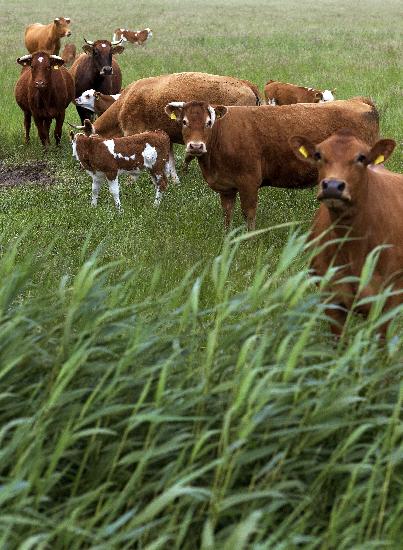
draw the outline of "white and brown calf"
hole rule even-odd
[[[89,110],[93,112],[98,116],[102,114],[119,98],[121,94],[111,94],[113,95],[104,94],[93,89],[90,89],[83,92],[80,96],[75,99],[75,104]]]
[[[120,173],[128,173],[136,178],[142,171],[149,171],[156,189],[154,205],[159,206],[163,193],[167,186],[167,180],[169,173],[169,158],[170,140],[168,135],[163,131],[157,130],[125,137],[105,139],[95,134],[88,136],[83,133],[70,133],[72,143],[73,155],[92,178],[92,206],[96,206],[102,181],[106,178],[117,209],[121,210],[118,178]],[[89,121],[85,121],[86,125],[90,125]]]

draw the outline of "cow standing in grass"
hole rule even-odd
[[[76,60],[70,69],[70,73],[74,80],[75,86],[75,97],[79,97],[84,91],[91,89],[110,95],[117,94],[121,91],[122,77],[120,68],[114,57],[114,55],[124,52],[124,47],[120,45],[120,41],[111,43],[107,40],[101,40],[91,41],[85,40],[86,44],[82,47],[85,53],[80,55]],[[76,105],[77,111],[83,124],[85,119],[93,117],[93,112],[78,105]]]
[[[205,102],[192,101],[188,103],[174,102],[167,105],[165,110],[170,119],[174,119],[182,133],[187,154],[197,157],[204,178],[210,187],[220,194],[227,228],[230,224],[236,197],[239,192],[242,211],[249,229],[254,229],[259,187],[267,186],[299,189],[316,185],[317,173],[314,167],[306,165],[295,158],[287,139],[301,132],[320,142],[341,127],[349,126],[355,130],[358,136],[369,143],[374,143],[378,136],[379,131],[377,110],[371,101],[364,98],[355,98],[348,101],[338,101],[320,104],[300,104],[274,108],[269,106],[253,107],[240,107],[212,106]]]
[[[76,57],[76,48],[75,44],[71,43],[67,43],[69,44],[66,44],[62,52],[61,57],[62,57],[64,61],[66,66],[71,64],[75,61]]]
[[[298,159],[317,170],[319,183],[317,197],[321,204],[315,217],[311,238],[321,245],[320,251],[313,261],[313,267],[317,275],[323,276],[331,265],[338,269],[328,286],[332,296],[331,301],[333,305],[326,310],[333,322],[331,326],[333,334],[340,336],[349,311],[353,309],[367,316],[371,307],[370,299],[388,285],[401,292],[387,298],[386,310],[403,302],[403,176],[389,171],[382,166],[395,149],[395,141],[388,139],[379,140],[371,147],[358,138],[350,129],[342,129],[318,144],[310,139],[296,136],[291,138],[290,145]],[[382,251],[369,281],[364,288],[360,289],[358,281],[367,257],[376,246],[387,245]],[[386,323],[381,329],[384,334],[387,327]]]
[[[15,87],[15,97],[18,104],[24,113],[25,141],[29,141],[31,118],[34,118],[40,140],[45,147],[50,145],[49,132],[52,119],[56,120],[54,135],[57,145],[60,143],[66,108],[74,98],[74,86],[73,79],[65,68],[63,59],[55,55],[50,55],[46,52],[40,51],[30,55],[26,55],[17,59],[18,63],[24,67]]]
[[[59,55],[61,44],[60,40],[64,37],[69,37],[71,34],[69,27],[71,21],[70,18],[60,17],[56,17],[52,23],[45,25],[38,23],[31,24],[26,27],[25,34],[25,45],[30,54],[40,50],[52,54]]]

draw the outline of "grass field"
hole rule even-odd
[[[337,97],[372,96],[380,110],[382,135],[402,141],[402,87],[401,6],[398,0],[351,2],[274,1],[168,2],[44,2],[32,4],[1,0],[0,171],[23,166],[27,175],[43,162],[54,181],[48,186],[33,184],[28,175],[17,186],[0,188],[0,547],[7,549],[89,548],[188,549],[399,549],[403,538],[402,348],[401,311],[396,314],[385,346],[378,344],[375,332],[382,320],[378,300],[368,321],[349,319],[347,334],[337,345],[331,340],[320,302],[320,293],[308,277],[305,235],[316,209],[315,190],[292,191],[263,188],[258,199],[257,235],[248,240],[241,228],[225,239],[218,197],[206,186],[195,162],[179,186],[171,185],[159,209],[152,208],[154,189],[146,175],[136,184],[122,183],[123,215],[117,215],[107,189],[102,190],[97,210],[90,209],[90,180],[72,158],[66,130],[61,148],[43,152],[33,125],[30,146],[23,145],[22,113],[14,101],[13,88],[20,71],[15,59],[24,53],[24,25],[62,15],[72,17],[72,40],[79,46],[86,39],[111,38],[114,27],[153,28],[154,38],[144,49],[128,45],[119,59],[125,86],[137,78],[178,71],[195,70],[247,78],[262,87],[271,78],[322,88],[337,88]],[[387,166],[402,171],[401,149],[396,151]],[[67,121],[80,123],[74,107],[68,107]],[[234,226],[243,224],[238,204]],[[180,170],[184,149],[176,150]]]

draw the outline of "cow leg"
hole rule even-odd
[[[121,206],[119,195],[120,187],[119,189],[118,175],[116,175],[115,179],[111,180],[108,179],[109,190],[113,197],[115,204],[115,205],[119,212],[121,212],[122,211]]]
[[[103,175],[102,173],[93,173],[92,176],[92,194],[91,205],[96,208],[98,199],[99,193],[100,188],[102,183]]]
[[[170,145],[169,158],[169,168],[170,176],[175,183],[180,183],[180,181],[178,176],[176,172],[175,164],[175,160],[173,150],[173,146],[172,141]]]
[[[49,143],[49,137],[46,131],[45,120],[46,119],[35,117],[34,115],[34,121],[37,128],[39,137],[44,147],[47,147]]]
[[[188,172],[189,165],[194,158],[194,156],[187,154],[185,156],[184,162],[183,173],[185,174],[189,173]]]
[[[163,194],[167,187],[167,180],[165,174],[151,174],[151,176],[153,180],[155,186],[156,192],[154,203],[154,206],[159,206],[161,202]]]
[[[336,338],[340,338],[347,318],[348,312],[343,303],[337,303],[338,308],[336,310],[334,307],[330,308],[326,308],[325,312],[330,321],[330,328],[332,333]]]
[[[46,143],[45,145],[48,146],[50,145],[50,128],[52,120],[51,118],[45,118],[43,122],[43,126]]]
[[[237,191],[236,189],[232,189],[224,192],[220,192],[220,197],[224,215],[224,222],[225,230],[229,229],[232,219],[233,211],[236,198]]]
[[[256,222],[257,198],[258,190],[250,185],[246,185],[242,190],[239,190],[241,207],[248,231],[254,230]]]
[[[25,138],[25,143],[29,143],[30,139],[29,133],[30,135],[31,120],[31,116],[32,116],[30,111],[24,111],[24,118]]]
[[[65,112],[63,111],[64,112],[60,113],[56,116],[56,123],[54,132],[54,136],[56,143],[56,145],[59,145],[61,140],[62,133],[62,129],[65,116]]]

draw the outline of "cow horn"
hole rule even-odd
[[[84,40],[86,43],[87,44],[91,46],[93,46],[94,42],[92,41],[88,41],[84,36]]]
[[[67,121],[66,121],[69,126],[75,129],[81,130],[85,128],[85,126],[81,126],[75,125],[72,124]]]
[[[120,44],[123,40],[123,36],[120,40],[116,41],[112,41],[111,44],[112,46],[116,46]]]

